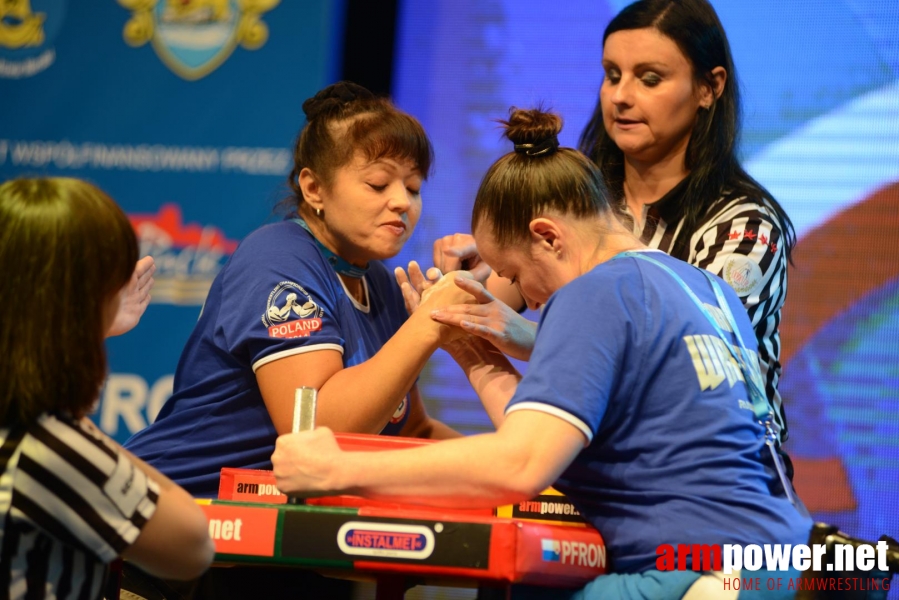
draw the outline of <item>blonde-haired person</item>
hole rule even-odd
[[[137,241],[127,217],[107,195],[87,182],[66,178],[15,179],[0,185],[0,267],[4,282],[0,289],[0,438],[0,510],[2,542],[0,577],[10,598],[100,598],[107,564],[120,555],[156,575],[176,579],[191,579],[201,574],[210,564],[214,552],[204,515],[187,492],[110,440],[85,416],[94,406],[107,369],[104,339],[114,328],[123,295],[129,296],[135,304],[119,322],[119,331],[133,327],[143,310],[143,290],[152,282],[152,260],[136,271]],[[36,312],[35,306],[52,308]]]
[[[493,506],[527,499],[551,484],[564,492],[604,537],[613,575],[599,577],[579,592],[547,591],[549,598],[681,598],[700,577],[698,571],[656,571],[660,545],[806,543],[812,524],[798,500],[791,502],[789,480],[780,476],[756,409],[766,410],[752,327],[736,293],[717,277],[646,246],[618,220],[599,171],[582,153],[558,146],[559,117],[544,112],[516,110],[508,120],[506,134],[516,148],[492,165],[479,187],[471,225],[481,256],[492,269],[513,281],[530,308],[543,308],[529,367],[523,378],[481,337],[460,338],[447,346],[470,380],[498,429],[493,433],[442,442],[419,449],[377,453],[342,453],[328,429],[280,437],[272,459],[279,490],[309,496],[339,492],[426,504]],[[731,379],[717,386],[700,386],[703,358],[696,352],[699,345],[721,351]],[[449,274],[425,292],[424,297],[454,285],[479,298],[484,288],[472,279]]]

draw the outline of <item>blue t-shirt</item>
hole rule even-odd
[[[345,368],[362,363],[377,353],[407,319],[401,291],[383,264],[373,261],[364,279],[368,306],[363,306],[352,299],[308,232],[291,219],[257,229],[243,241],[213,283],[198,322],[185,347],[176,370],[173,395],[163,407],[154,423],[129,439],[125,446],[196,496],[216,497],[221,467],[268,469],[277,434],[258,388],[255,371],[264,364],[299,353],[329,349],[341,351]],[[397,435],[408,417],[408,398],[397,398],[397,410],[381,434]]]
[[[558,416],[578,428],[591,441],[555,483],[604,537],[614,571],[624,573],[654,570],[658,545],[806,543],[812,523],[785,497],[763,438],[763,427],[756,421],[741,371],[705,316],[676,281],[660,267],[638,258],[627,257],[605,262],[557,291],[544,308],[528,370],[506,410],[536,409]],[[647,255],[673,269],[721,324],[725,322],[707,277],[694,266],[652,250]],[[748,351],[758,351],[753,330],[739,298],[726,283],[719,281]],[[738,345],[727,324],[723,326],[731,344]]]

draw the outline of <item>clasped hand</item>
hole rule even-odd
[[[332,431],[326,427],[318,427],[310,431],[282,435],[277,438],[274,452],[271,458],[276,485],[281,492],[293,496],[311,497],[343,493],[336,478],[338,467],[343,463],[340,459],[342,452]]]
[[[533,347],[536,330],[536,324],[524,318],[506,304],[496,299],[481,283],[465,272],[458,272],[442,277],[436,266],[424,274],[417,263],[413,261],[408,266],[408,274],[400,267],[395,272],[397,280],[401,287],[407,310],[411,313],[419,309],[430,309],[430,316],[434,321],[457,328],[462,332],[482,338],[507,355],[520,360],[528,360]],[[475,300],[471,302],[449,304],[441,303],[425,305],[430,298],[431,290],[437,285],[451,283]]]

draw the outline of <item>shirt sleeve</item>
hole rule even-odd
[[[746,198],[740,198],[726,203],[708,219],[691,239],[690,263],[718,275],[734,289],[749,314],[753,327],[757,328],[782,308],[786,293],[787,258],[782,242],[782,227],[776,216],[765,206]]]
[[[226,346],[232,354],[244,357],[254,370],[265,364],[291,355],[323,349],[337,350],[342,353],[345,343],[340,327],[335,275],[313,243],[297,224],[292,232],[290,222],[285,222],[271,228],[259,230],[243,243],[233,257],[223,280],[221,304],[217,327],[224,337]]]
[[[554,294],[543,310],[540,321],[534,350],[526,372],[506,410],[506,414],[519,410],[538,410],[561,418],[580,430],[589,443],[598,430],[608,408],[614,390],[618,389],[624,366],[626,348],[635,346],[634,339],[638,325],[629,314],[627,297],[633,296],[642,286],[628,286],[622,278],[605,277],[598,280],[592,276],[579,278]]]
[[[65,544],[84,550],[104,562],[112,561],[136,540],[144,526],[155,513],[159,495],[158,486],[123,453],[94,428],[77,421],[44,416],[23,438],[16,466],[12,504],[13,514],[31,523]]]

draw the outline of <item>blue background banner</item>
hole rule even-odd
[[[200,312],[210,282],[244,236],[271,217],[274,205],[289,192],[284,180],[292,163],[292,143],[304,121],[301,102],[338,77],[344,6],[339,0],[280,3],[276,0],[196,2],[193,12],[172,1],[94,0],[84,1],[30,0],[30,15],[0,15],[3,24],[43,21],[43,36],[25,38],[0,30],[0,180],[19,175],[53,175],[79,177],[94,182],[116,199],[130,215],[140,238],[142,254],[153,254],[158,267],[152,303],[136,330],[108,342],[111,370],[95,419],[107,433],[122,442],[152,419],[171,392],[173,375],[180,352]]]

